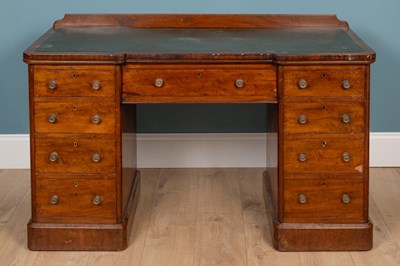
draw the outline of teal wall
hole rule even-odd
[[[53,21],[62,18],[65,13],[273,13],[314,14],[337,14],[339,18],[349,22],[353,30],[369,44],[377,53],[377,62],[372,65],[371,88],[371,132],[400,132],[400,107],[398,103],[400,98],[400,31],[399,0],[340,0],[330,1],[308,0],[143,0],[84,1],[48,0],[2,0],[0,6],[0,134],[28,134],[28,108],[27,67],[22,61],[22,51],[52,25]],[[187,106],[163,105],[161,106],[139,106],[138,119],[138,127],[141,132],[153,132],[158,130],[162,132],[259,132],[264,130],[263,124],[265,107],[260,105],[251,105],[231,106],[223,105]],[[176,120],[166,120],[169,115],[174,115]]]

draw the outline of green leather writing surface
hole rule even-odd
[[[162,54],[175,53],[203,53],[212,54],[216,53],[253,54],[283,54],[338,53],[358,53],[364,51],[348,35],[345,30],[337,29],[169,29],[153,28],[149,29],[137,28],[63,28],[56,31],[36,48],[35,52],[58,53],[134,53]]]

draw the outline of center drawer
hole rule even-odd
[[[181,102],[183,98],[187,97],[187,101],[193,101],[198,97],[202,99],[210,99],[210,101],[227,101],[246,96],[249,101],[254,100],[269,102],[276,102],[276,70],[274,66],[267,65],[185,65],[159,65],[126,65],[123,72],[123,94],[132,96],[139,100],[148,97],[152,97],[152,101],[157,102],[161,102],[167,99],[174,99]]]

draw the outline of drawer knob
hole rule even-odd
[[[306,80],[302,79],[298,81],[298,86],[300,89],[304,89],[308,87],[308,84]]]
[[[93,124],[97,124],[101,123],[101,117],[98,115],[93,115],[91,120]]]
[[[56,123],[57,121],[57,115],[55,114],[50,114],[48,117],[48,121],[51,123]]]
[[[341,120],[344,124],[348,124],[350,122],[350,118],[348,114],[343,114],[341,118]]]
[[[345,162],[349,162],[350,161],[350,157],[349,153],[345,152],[342,154],[342,160]]]
[[[307,198],[304,194],[300,194],[298,197],[298,199],[299,203],[303,204],[307,203]]]
[[[54,205],[58,204],[59,200],[58,196],[57,195],[53,195],[52,197],[51,195],[50,202],[50,203]]]
[[[304,115],[300,115],[298,119],[298,122],[301,124],[306,124],[307,122],[307,117]]]
[[[164,84],[164,82],[162,78],[157,78],[154,83],[154,85],[158,88],[162,87]]]
[[[101,87],[101,82],[98,80],[94,80],[91,85],[92,89],[97,90],[99,90]]]
[[[350,203],[351,199],[349,195],[345,193],[342,195],[342,201],[345,205],[346,204]]]
[[[49,160],[52,162],[56,162],[57,161],[59,156],[57,152],[52,152],[49,157]]]
[[[236,87],[239,88],[243,88],[244,84],[244,81],[241,79],[236,79],[235,84]]]
[[[347,80],[343,80],[342,84],[342,88],[346,90],[350,88],[351,87],[351,83]]]
[[[304,153],[300,153],[298,157],[298,160],[301,162],[305,162],[307,159],[307,155]]]
[[[100,205],[102,201],[102,197],[100,195],[96,195],[94,196],[92,201],[94,205]]]
[[[51,80],[48,85],[48,88],[52,90],[56,89],[57,87],[57,82],[55,80]]]
[[[101,160],[101,155],[98,153],[96,153],[92,155],[92,161],[96,163],[100,162]]]

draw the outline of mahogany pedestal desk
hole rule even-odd
[[[267,131],[276,137],[267,139],[267,158],[275,158],[275,165],[267,169],[264,179],[265,199],[270,216],[275,248],[282,251],[343,250],[369,250],[372,246],[372,226],[368,216],[369,148],[369,87],[370,65],[375,59],[375,53],[349,29],[348,24],[332,15],[122,15],[67,15],[24,52],[24,60],[29,66],[32,206],[32,218],[28,225],[28,247],[33,250],[121,250],[127,247],[140,189],[140,174],[136,169],[135,104],[182,103],[254,103],[267,104]]]

